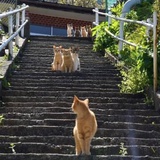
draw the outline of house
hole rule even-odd
[[[79,6],[75,6],[66,4],[62,4],[58,3],[54,0],[55,1],[37,0],[19,0],[18,3],[21,4],[25,3],[26,4],[30,6],[27,10],[26,13],[30,20],[31,26],[30,24],[30,29],[31,35],[39,34],[46,35],[65,36],[67,36],[67,25],[68,23],[72,23],[74,28],[76,26],[81,26],[92,25],[95,20],[95,13],[93,13],[92,8],[87,8]],[[105,21],[106,17],[104,16],[100,16],[100,21]]]

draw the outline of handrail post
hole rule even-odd
[[[16,31],[17,31],[19,27],[20,17],[20,13],[18,11],[16,14]],[[19,46],[19,35],[18,33],[15,39],[15,42],[16,46]],[[17,6],[17,9],[21,8],[19,7],[21,6]]]
[[[97,8],[95,8],[96,12],[95,13],[95,21],[96,25],[99,25],[99,14],[98,13],[99,9]]]
[[[112,18],[110,17],[108,17],[108,26],[110,26],[112,22]],[[108,14],[112,15],[112,12],[109,10]]]
[[[25,20],[25,10],[22,11],[21,20],[21,24],[23,24]],[[21,36],[24,37],[24,28],[22,28],[21,32]],[[25,4],[23,4],[22,7],[25,7]]]
[[[153,75],[154,73],[153,78],[153,82],[154,88],[153,86],[154,94],[155,94],[157,90],[157,13],[158,12],[154,11],[153,16]]]
[[[12,14],[8,16],[8,24],[9,38],[13,33],[13,15]],[[9,51],[8,60],[11,60],[13,57],[13,42],[12,39],[9,43]],[[9,11],[12,11],[12,9],[10,6]]]
[[[122,40],[124,37],[124,22],[122,21],[120,21],[120,35],[119,35]],[[123,51],[123,42],[121,41],[119,41],[119,53],[122,49]],[[121,18],[124,18],[125,16],[124,12],[121,16]]]

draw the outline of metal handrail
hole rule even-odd
[[[26,20],[25,15],[25,10],[30,6],[23,4],[22,6],[19,6],[14,10],[11,9],[13,8],[9,8],[9,11],[1,13],[0,15],[0,19],[6,17],[8,17],[8,28],[9,38],[0,45],[0,51],[6,47],[8,44],[9,46],[9,51],[8,60],[12,60],[13,58],[13,40],[15,37],[15,45],[18,46],[19,46],[19,32],[21,32],[21,36],[24,37],[24,27],[28,22],[28,20]],[[16,14],[16,22],[15,27],[16,31],[14,33],[13,30],[13,15]],[[21,20],[21,24],[20,26],[20,22]]]

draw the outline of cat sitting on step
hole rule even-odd
[[[87,25],[86,27],[88,35],[88,37],[92,37],[92,29],[90,25]]]
[[[81,37],[81,33],[79,29],[79,27],[75,27],[75,37]]]
[[[72,46],[71,48],[72,56],[74,63],[73,71],[80,71],[81,70],[80,65],[80,61],[78,53],[79,49],[79,47]]]
[[[90,145],[91,141],[95,134],[97,130],[97,123],[96,118],[94,113],[90,110],[88,105],[89,101],[88,99],[84,100],[79,100],[77,96],[74,96],[73,102],[71,107],[74,113],[77,114],[77,117],[75,121],[75,126],[73,130],[74,137],[75,141],[75,147],[76,155],[80,155],[81,154],[86,155],[90,155]]]
[[[87,37],[88,35],[87,30],[86,32],[86,27],[85,26],[81,26],[81,37]]]
[[[53,72],[54,71],[61,71],[62,59],[62,54],[61,49],[62,51],[62,46],[57,46],[53,45],[53,50],[54,54],[53,63],[51,64]]]
[[[67,24],[67,37],[74,37],[74,35],[73,24]]]
[[[61,71],[66,73],[69,72],[69,73],[73,72],[74,62],[71,51],[71,48],[67,49],[64,49],[63,47],[62,52],[62,60]]]

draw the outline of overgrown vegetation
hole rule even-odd
[[[119,86],[121,90],[121,92],[126,93],[134,93],[143,92],[146,87],[153,85],[153,47],[152,30],[148,30],[148,34],[146,34],[147,30],[146,27],[137,24],[131,23],[124,23],[124,36],[126,40],[139,45],[137,47],[133,47],[125,43],[122,51],[118,52],[118,40],[112,38],[106,31],[107,29],[112,33],[118,37],[119,35],[119,21],[112,19],[112,24],[109,25],[108,22],[102,22],[100,25],[93,28],[93,36],[96,36],[94,41],[93,50],[104,54],[106,52],[111,53],[118,58],[121,64],[128,68],[128,70],[121,68],[121,74],[123,78],[122,82]],[[153,10],[157,10],[158,14],[157,34],[160,34],[160,4],[159,0],[151,1],[147,1],[143,0],[141,4],[135,5],[131,10],[126,16],[127,19],[138,20],[146,20],[153,17]],[[121,3],[115,7],[110,11],[118,17],[120,17],[121,13],[124,3]],[[158,38],[158,64],[160,64],[160,41]],[[158,81],[160,85],[160,78],[159,76]],[[160,68],[157,72],[160,73]]]

